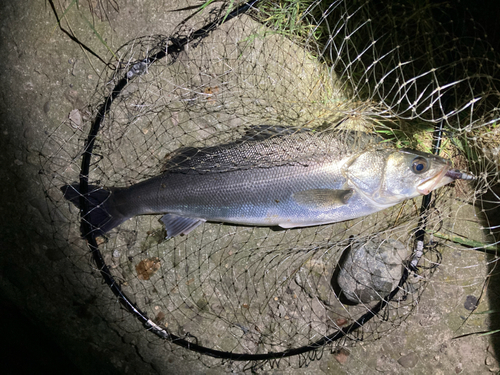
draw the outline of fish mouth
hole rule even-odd
[[[428,195],[431,191],[450,183],[456,179],[447,174],[450,170],[451,164],[449,161],[444,168],[443,168],[439,174],[424,181],[424,182],[417,186],[416,190],[423,195]]]

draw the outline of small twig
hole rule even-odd
[[[61,24],[61,19],[58,14],[55,6],[53,0],[49,0],[49,3],[56,18],[59,29],[69,37],[73,41],[79,45],[83,50],[88,52],[98,59],[107,66],[109,64],[90,48],[88,47],[77,38],[68,23],[68,27],[70,28],[70,32],[65,29]],[[70,8],[76,1],[73,1],[68,7],[63,14],[63,18],[65,17],[67,12]]]

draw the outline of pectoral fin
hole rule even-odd
[[[327,209],[346,205],[353,194],[353,189],[341,189],[337,190],[331,189],[312,189],[298,192],[293,194],[293,198],[297,203],[310,209]]]
[[[167,232],[167,239],[174,237],[181,234],[186,235],[194,229],[201,224],[207,220],[194,218],[184,217],[172,214],[165,214],[160,220],[164,225]]]

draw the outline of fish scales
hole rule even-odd
[[[326,207],[322,210],[298,203],[293,198],[294,193],[316,189],[340,190],[348,181],[342,173],[342,163],[357,152],[352,147],[356,139],[350,136],[347,140],[338,132],[315,133],[308,131],[298,131],[291,133],[273,133],[264,139],[249,133],[242,140],[224,145],[202,149],[190,148],[180,151],[172,162],[170,169],[155,181],[149,181],[116,192],[113,204],[128,216],[168,213],[214,221],[255,225],[309,226],[331,221],[332,217],[337,221],[353,218],[360,209],[354,201],[350,206],[338,207]],[[372,137],[365,137],[365,144],[375,143]],[[130,196],[135,196],[136,205],[130,205]]]

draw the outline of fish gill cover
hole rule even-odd
[[[488,212],[498,208],[499,118],[498,57],[471,20],[457,22],[446,3],[420,6],[404,2],[379,8],[369,3],[354,1],[281,3],[263,2],[252,5],[247,12],[227,17],[237,4],[211,4],[179,25],[172,34],[137,37],[114,52],[103,72],[90,106],[72,113],[48,138],[41,156],[45,172],[41,177],[53,214],[54,240],[74,262],[76,281],[88,288],[105,288],[95,283],[97,270],[127,300],[128,309],[162,339],[150,334],[152,344],[213,366],[223,359],[241,361],[231,364],[237,369],[273,366],[278,359],[298,368],[327,350],[341,356],[346,348],[391,334],[430,294],[439,297],[440,289],[456,295],[458,303],[464,303],[467,294],[480,299],[497,258],[494,232],[498,224]],[[185,235],[168,239],[159,215],[136,216],[98,238],[84,232],[97,263],[89,264],[89,248],[82,237],[79,210],[65,200],[60,187],[82,181],[82,156],[90,155],[83,176],[90,189],[127,187],[158,175],[174,164],[220,145],[270,139],[280,132],[323,134],[327,131],[356,151],[376,139],[379,147],[433,152],[434,139],[441,136],[440,155],[458,169],[478,177],[472,181],[460,180],[434,191],[423,221],[420,196],[368,216],[323,226],[283,229],[206,222]],[[263,160],[252,155],[243,162],[245,169],[271,168]],[[300,163],[305,145],[298,143],[296,154],[288,150],[290,161],[279,158],[279,163]],[[120,328],[137,334],[142,328],[129,322]],[[441,275],[432,290],[425,290],[437,269]],[[116,311],[105,319],[119,321],[124,311]],[[321,158],[326,151],[320,145],[310,153]],[[212,30],[198,30],[216,20]],[[454,329],[464,328],[457,316],[455,321]],[[197,351],[197,355],[175,344]]]

